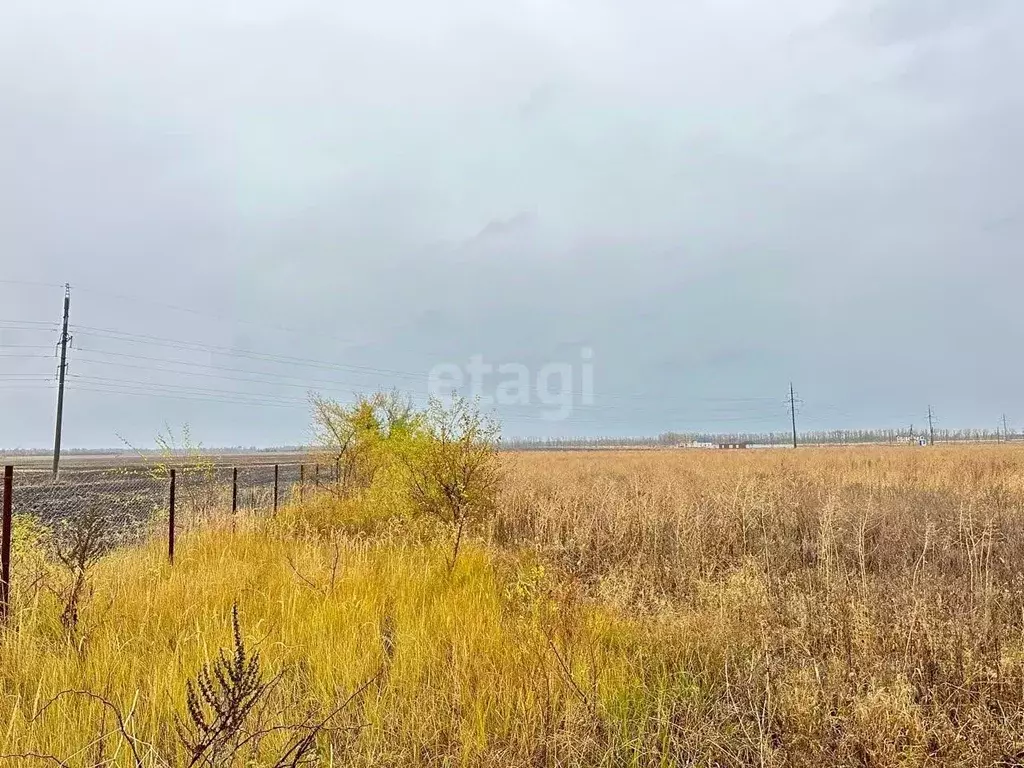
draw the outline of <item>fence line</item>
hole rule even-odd
[[[173,566],[176,553],[176,533],[183,516],[198,520],[218,509],[226,509],[230,491],[231,512],[236,515],[240,507],[251,511],[266,510],[276,516],[282,502],[292,498],[303,501],[306,482],[306,464],[297,462],[194,467],[163,467],[157,471],[143,465],[65,470],[55,480],[49,470],[5,466],[4,471],[0,541],[0,621],[6,621],[11,609],[11,544],[14,515],[31,516],[54,528],[55,534],[69,526],[84,512],[101,514],[116,530],[118,544],[127,544],[153,530],[150,524],[163,521],[166,512],[167,560]],[[313,463],[313,488],[323,488],[319,463]],[[340,464],[336,464],[332,482],[340,483]]]

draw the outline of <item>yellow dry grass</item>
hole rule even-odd
[[[748,452],[667,451],[524,454],[505,456],[505,486],[497,515],[465,548],[453,574],[445,567],[449,544],[438,530],[398,515],[378,497],[341,503],[325,495],[284,511],[278,519],[216,520],[181,537],[176,565],[168,566],[161,541],[115,553],[99,564],[76,631],[62,627],[58,603],[24,560],[15,571],[15,615],[0,639],[0,752],[10,764],[123,765],[180,765],[185,761],[173,724],[184,711],[186,681],[231,643],[231,607],[237,603],[247,644],[260,652],[267,677],[281,676],[268,701],[267,724],[298,722],[310,711],[331,709],[371,679],[317,743],[322,765],[637,765],[1020,765],[1024,753],[1024,451],[1010,446],[983,448],[873,448]],[[271,737],[244,759],[270,765],[282,738]],[[114,704],[126,719],[122,729],[106,704],[69,691],[89,691]]]

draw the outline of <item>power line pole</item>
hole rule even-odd
[[[790,388],[790,396],[789,401],[791,413],[792,427],[792,445],[795,450],[798,446],[797,431],[795,415],[795,395],[793,385],[791,381]]]
[[[929,404],[928,409],[929,437],[929,444],[934,446],[934,433],[933,412],[932,408]]]
[[[60,357],[58,398],[57,403],[55,437],[53,460],[53,478],[56,479],[58,475],[60,455],[65,379],[67,364],[67,347],[69,339],[68,330],[70,303],[70,286],[66,283],[65,290],[62,332],[60,342]]]
[[[1007,423],[1007,418],[1005,412],[1002,416],[1003,434],[1003,438],[1004,442],[1009,442],[1009,433]]]

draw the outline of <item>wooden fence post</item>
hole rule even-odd
[[[9,615],[10,605],[10,573],[12,522],[13,470],[13,466],[7,465],[4,470],[2,510],[2,532],[0,532],[0,620],[6,621]]]
[[[279,465],[275,463],[274,468],[273,504],[273,511],[276,516],[278,509],[279,479]]]
[[[175,513],[176,491],[176,470],[172,468],[170,472],[169,505],[168,551],[169,563],[173,566],[175,551]]]

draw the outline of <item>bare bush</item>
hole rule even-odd
[[[55,525],[51,541],[55,560],[62,567],[65,577],[53,590],[62,603],[61,623],[70,631],[78,627],[81,605],[89,589],[92,570],[99,561],[120,543],[125,535],[125,521],[114,519],[104,508],[97,506],[87,506],[79,514],[60,520]]]

